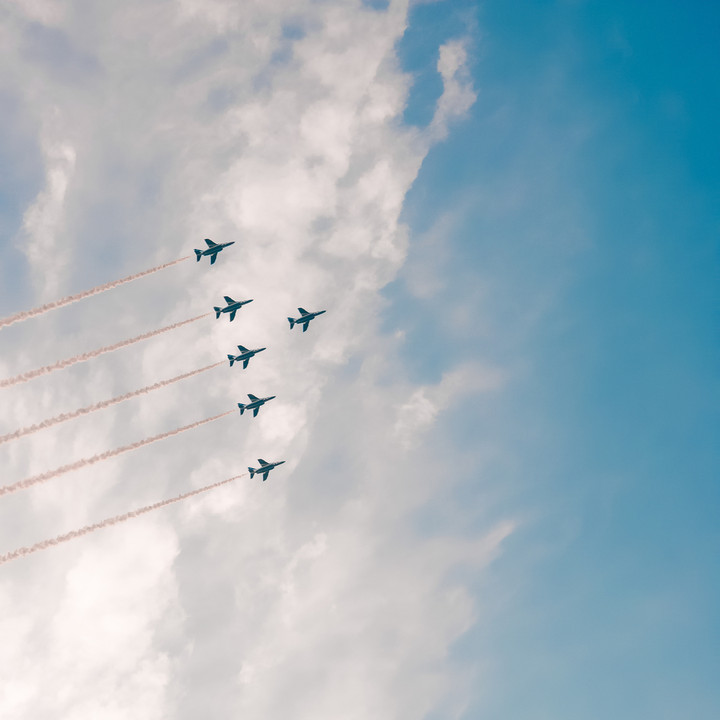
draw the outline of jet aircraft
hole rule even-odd
[[[270,463],[258,458],[258,462],[261,467],[257,469],[251,467],[247,467],[250,473],[251,480],[255,474],[263,474],[263,482],[267,479],[268,473],[274,468],[284,463],[286,461],[281,461]]]
[[[287,318],[290,324],[291,330],[295,324],[302,324],[304,333],[307,329],[310,321],[316,317],[326,312],[325,310],[314,312],[311,313],[302,308],[297,308],[300,314],[300,318],[294,319],[289,317]]]
[[[250,299],[243,301],[234,301],[230,296],[224,296],[227,306],[223,308],[218,307],[214,307],[216,315],[216,319],[220,317],[221,313],[230,313],[230,323],[234,320],[236,312],[244,305],[254,301]]]
[[[271,396],[263,398],[259,398],[251,394],[247,394],[250,402],[246,404],[238,403],[241,416],[245,410],[253,410],[253,417],[256,417],[259,411],[260,407],[268,401],[273,399],[277,396]]]
[[[218,253],[224,249],[224,248],[234,244],[234,241],[226,243],[222,243],[218,244],[209,239],[205,239],[205,242],[208,246],[206,250],[202,250],[194,249],[198,263],[202,256],[210,256],[210,265],[214,264],[217,258]]]
[[[240,354],[235,356],[228,354],[227,356],[230,362],[230,368],[236,362],[242,361],[244,370],[248,365],[249,359],[258,353],[266,349],[267,348],[261,348],[250,350],[241,345],[237,345]]]

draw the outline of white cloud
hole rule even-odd
[[[40,298],[48,299],[57,295],[63,267],[66,262],[66,253],[59,236],[63,228],[65,209],[65,198],[76,164],[76,152],[71,144],[61,141],[44,141],[43,146],[46,163],[46,185],[24,214],[22,230],[17,243],[28,258],[35,276]],[[51,115],[56,113],[51,109]]]
[[[64,17],[65,13],[65,9],[62,3],[58,3],[51,0],[10,0],[10,6],[15,6],[14,11],[32,21],[36,21],[48,26],[52,26],[59,23]]]
[[[171,662],[166,654],[151,647],[158,628],[171,608],[175,592],[171,569],[177,550],[177,539],[172,531],[156,521],[151,524],[140,520],[129,538],[111,531],[96,537],[92,545],[86,544],[64,577],[46,582],[42,597],[30,597],[23,611],[6,594],[3,598],[3,652],[0,658],[3,679],[0,701],[3,718],[51,718],[59,716],[80,720],[101,717],[161,717]],[[54,548],[55,561],[62,562],[63,550]]]
[[[450,41],[441,46],[438,59],[437,68],[443,80],[444,89],[442,95],[437,104],[436,110],[431,125],[432,137],[436,140],[444,138],[447,134],[449,125],[453,119],[461,117],[466,114],[475,102],[476,95],[472,85],[472,80],[467,67],[467,39]]]
[[[433,424],[439,412],[448,407],[459,397],[471,397],[478,393],[500,390],[506,381],[505,373],[497,368],[483,367],[476,364],[467,364],[444,374],[439,383],[432,386],[422,386],[412,391],[409,398],[398,407],[393,432],[403,447],[412,448],[419,439],[420,433],[424,432]]]
[[[499,387],[503,377],[478,365],[455,368],[436,386],[415,387],[403,379],[394,342],[378,330],[382,288],[402,267],[409,239],[399,213],[424,157],[426,140],[399,123],[410,84],[398,68],[394,48],[405,29],[407,3],[395,2],[383,13],[353,3],[217,3],[104,4],[89,15],[66,14],[58,21],[71,50],[93,60],[93,74],[68,66],[74,81],[60,84],[50,70],[17,52],[11,68],[20,93],[23,77],[33,76],[27,112],[37,120],[57,106],[52,132],[63,142],[48,147],[48,183],[27,215],[38,264],[63,252],[70,263],[56,278],[58,293],[73,292],[190,252],[205,237],[237,240],[212,267],[192,261],[34,321],[17,334],[17,366],[41,356],[61,357],[209,309],[225,294],[256,298],[232,323],[211,318],[118,354],[6,391],[3,425],[40,419],[221,359],[239,343],[269,348],[244,369],[224,367],[88,418],[0,448],[4,483],[232,408],[247,392],[278,395],[255,419],[239,415],[8,498],[0,510],[0,541],[5,549],[24,544],[242,471],[258,457],[288,460],[263,483],[244,479],[232,488],[3,567],[2,612],[13,629],[0,655],[0,676],[11,678],[0,697],[2,717],[94,717],[400,718],[423,717],[459,687],[447,659],[448,646],[474,621],[474,602],[460,578],[491,561],[510,525],[488,528],[474,537],[424,537],[413,524],[413,514],[438,488],[428,452],[404,453],[460,395]],[[441,48],[439,66],[445,85],[430,133],[435,139],[473,102],[462,42]],[[303,333],[285,321],[299,306],[329,310]],[[11,589],[43,581],[42,599],[15,600]],[[290,24],[303,29],[288,39],[282,29]]]

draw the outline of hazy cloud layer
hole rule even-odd
[[[508,521],[466,537],[428,536],[417,528],[414,515],[446,480],[436,457],[453,452],[427,433],[459,395],[499,390],[506,379],[499,370],[470,364],[448,372],[436,386],[412,386],[396,356],[398,339],[380,333],[381,290],[401,267],[410,237],[399,219],[404,199],[430,146],[471,106],[475,96],[466,68],[466,39],[439,47],[438,70],[446,87],[428,130],[403,128],[401,118],[411,80],[398,67],[394,46],[405,30],[407,3],[393,2],[382,12],[359,3],[239,2],[198,2],[13,4],[4,16],[2,38],[9,90],[22,99],[22,121],[36,128],[47,174],[14,239],[27,257],[37,303],[92,287],[188,253],[206,238],[237,241],[211,266],[193,261],[2,331],[10,351],[0,362],[2,377],[159,328],[209,309],[225,295],[256,299],[234,320],[208,318],[154,340],[4,391],[0,435],[214,362],[241,345],[269,348],[244,369],[225,367],[0,447],[3,485],[232,409],[248,393],[278,395],[256,418],[236,415],[208,426],[7,498],[0,509],[0,540],[3,552],[237,473],[259,458],[288,460],[265,483],[245,480],[194,501],[5,566],[1,574],[0,714],[4,718],[314,718],[419,718],[461,695],[468,674],[448,663],[448,648],[475,619],[474,603],[461,578],[489,563],[512,526]],[[329,310],[304,333],[287,325],[298,306]]]

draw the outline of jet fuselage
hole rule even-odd
[[[241,415],[243,414],[245,410],[253,410],[253,416],[256,417],[261,406],[267,402],[275,398],[277,396],[271,396],[263,398],[258,398],[253,395],[249,394],[250,402],[246,404],[238,403]]]
[[[246,368],[249,361],[253,356],[260,352],[264,351],[267,348],[260,348],[251,350],[238,346],[242,353],[234,356],[229,354],[227,356],[230,362],[231,368],[235,362],[243,361],[243,367]]]
[[[235,241],[224,243],[215,243],[209,239],[204,239],[208,247],[204,250],[194,249],[198,263],[202,256],[209,256],[211,265],[215,263],[218,253],[222,251],[225,248],[235,244]]]
[[[251,478],[256,474],[263,474],[263,482],[267,479],[269,472],[276,467],[284,463],[286,461],[280,461],[269,463],[263,460],[259,459],[258,460],[259,465],[260,463],[260,467],[256,469],[252,467],[248,467]]]
[[[318,311],[310,313],[302,308],[297,308],[300,313],[300,318],[293,318],[289,317],[287,318],[290,324],[291,329],[297,324],[303,325],[303,331],[304,333],[307,329],[311,320],[326,312],[325,310]]]
[[[229,296],[225,296],[224,298],[227,304],[224,308],[216,306],[214,308],[216,315],[216,319],[219,318],[221,313],[230,313],[230,321],[232,322],[238,309],[247,304],[253,302],[253,299],[250,299],[242,301],[234,301]]]

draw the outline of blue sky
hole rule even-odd
[[[0,332],[2,378],[207,311],[224,295],[256,298],[233,322],[210,320],[3,392],[0,434],[222,359],[238,343],[269,348],[242,373],[224,368],[0,447],[2,485],[229,409],[248,392],[278,396],[255,419],[233,417],[5,498],[0,507],[0,553],[232,475],[260,457],[289,460],[263,484],[249,481],[0,567],[0,716],[14,718],[172,717],[325,718],[715,719],[720,711],[719,668],[720,544],[718,327],[720,244],[717,42],[720,13],[711,3],[530,2],[332,3],[269,1],[256,6],[228,0],[106,4],[93,15],[42,0],[12,5],[0,18],[3,62],[0,203],[0,315],[4,316],[189,253],[204,237],[238,240],[211,268],[193,261]],[[329,309],[305,334],[289,333],[286,319],[298,306]]]
[[[479,583],[478,594],[501,592],[488,624],[481,623],[455,648],[459,659],[480,652],[493,669],[466,717],[713,717],[717,712],[719,570],[718,406],[719,191],[717,124],[720,92],[713,78],[718,59],[716,39],[720,13],[708,3],[654,3],[652,8],[615,3],[484,3],[429,4],[417,7],[402,46],[406,64],[424,77],[432,72],[420,49],[465,24],[479,31],[473,51],[473,76],[480,95],[468,119],[430,153],[407,200],[405,215],[416,232],[427,231],[442,213],[450,214],[440,290],[429,298],[416,297],[402,276],[386,292],[393,302],[388,327],[410,326],[405,350],[412,373],[429,379],[438,374],[450,358],[479,356],[517,368],[516,380],[489,405],[468,402],[447,420],[468,446],[489,444],[503,449],[491,473],[497,506],[527,513],[528,523],[510,540],[490,582]],[[430,77],[411,99],[407,119],[421,121],[438,86]],[[448,503],[482,502],[475,470],[465,473]],[[455,333],[445,316],[474,298],[468,323]],[[423,262],[421,246],[405,265]]]

